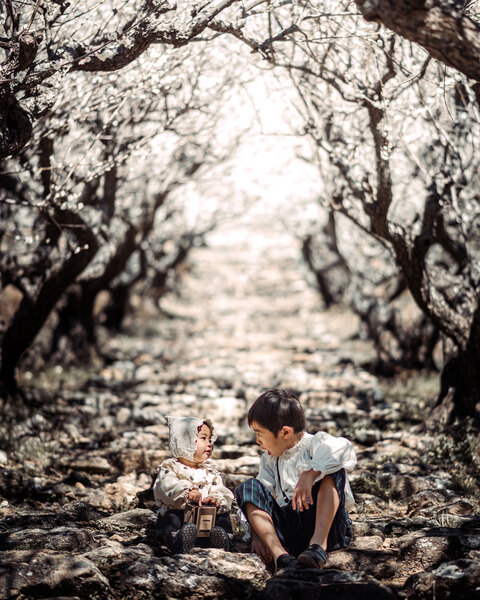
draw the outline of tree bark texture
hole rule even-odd
[[[100,276],[78,283],[77,288],[67,299],[67,305],[63,313],[68,323],[59,322],[58,327],[59,331],[69,332],[75,321],[85,330],[86,344],[93,345],[96,341],[96,327],[94,311],[95,301],[100,291],[105,290],[111,290],[111,283],[124,269],[129,259],[138,248],[136,238],[138,231],[136,227],[130,226],[123,241],[119,245]]]
[[[0,158],[17,155],[32,137],[33,122],[54,103],[56,95],[49,87],[48,82],[59,70],[53,63],[53,59],[63,62],[67,71],[110,72],[121,70],[134,61],[154,43],[163,43],[177,48],[184,46],[205,30],[217,16],[239,0],[215,0],[208,2],[184,23],[176,10],[176,5],[168,2],[153,0],[146,0],[134,19],[127,22],[114,33],[109,33],[86,42],[68,39],[53,52],[49,62],[35,69],[44,36],[38,32],[26,32],[4,41],[1,46],[8,52],[8,59],[0,65]],[[26,92],[26,100],[33,95],[36,99],[36,109],[31,111],[23,100],[17,101],[18,92]],[[31,72],[21,80],[16,77],[17,73],[30,68]]]
[[[476,81],[480,81],[480,25],[468,16],[462,12],[463,3],[449,0],[355,0],[355,4],[366,20],[383,24],[387,28],[401,36],[421,46],[432,56],[448,66],[457,70]]]
[[[2,362],[0,370],[0,380],[3,385],[4,394],[15,388],[14,377],[15,368],[23,354],[28,348],[44,324],[60,297],[86,267],[98,250],[98,242],[92,231],[85,224],[78,215],[70,211],[63,211],[57,210],[55,217],[58,224],[75,224],[81,226],[76,229],[78,245],[88,246],[80,252],[74,252],[56,269],[45,279],[35,299],[24,296],[14,317],[2,340]]]

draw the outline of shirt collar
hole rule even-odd
[[[278,458],[288,458],[296,454],[301,451],[305,450],[309,443],[310,438],[313,437],[311,434],[304,432],[303,436],[295,446],[284,451]]]

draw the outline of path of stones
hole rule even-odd
[[[298,251],[287,236],[273,229],[268,235],[252,230],[242,235],[229,229],[211,239],[211,246],[194,250],[182,280],[180,297],[172,294],[163,300],[162,309],[174,319],[146,313],[134,322],[127,334],[111,339],[106,350],[113,360],[79,387],[67,381],[52,407],[45,406],[11,432],[16,451],[3,458],[0,482],[1,549],[0,598],[78,598],[83,599],[176,598],[320,598],[324,599],[389,598],[480,598],[480,524],[471,503],[451,491],[450,474],[426,467],[424,457],[431,439],[415,432],[411,422],[399,422],[403,404],[388,399],[376,378],[360,367],[371,354],[371,347],[353,338],[357,325],[355,318],[345,311],[322,312],[317,294],[306,285],[300,270]],[[171,555],[156,538],[151,486],[159,462],[168,455],[165,414],[193,414],[215,418],[220,439],[213,454],[230,488],[257,472],[259,454],[244,419],[249,405],[265,387],[283,386],[296,392],[305,406],[309,432],[324,430],[353,439],[360,464],[350,478],[358,505],[353,517],[355,538],[349,550],[332,553],[324,571],[287,571],[273,578],[237,534],[234,553],[198,548],[189,555]]]

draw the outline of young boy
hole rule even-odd
[[[356,463],[355,451],[348,439],[335,437],[323,432],[312,435],[305,432],[305,419],[303,409],[295,396],[282,389],[270,389],[260,395],[251,407],[248,414],[248,424],[256,433],[257,441],[264,453],[261,458],[259,473],[256,479],[247,480],[236,489],[236,499],[252,528],[252,551],[258,554],[265,563],[274,561],[274,572],[281,568],[296,566],[322,568],[328,558],[327,551],[347,547],[351,539],[351,523],[346,509],[354,506],[353,497],[345,471],[353,468]]]
[[[184,515],[187,502],[217,506],[216,522],[210,533],[209,546],[229,550],[231,545],[229,535],[233,532],[229,514],[233,498],[232,492],[225,487],[220,474],[210,460],[215,439],[214,428],[211,420],[194,417],[166,417],[169,430],[169,448],[173,457],[162,462],[159,468],[159,473],[154,485],[154,496],[160,508],[158,514],[157,529],[165,538],[170,549],[176,553],[187,553],[196,545],[198,532],[197,528],[193,523],[184,524]]]

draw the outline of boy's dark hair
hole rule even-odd
[[[260,395],[250,408],[248,414],[248,423],[249,427],[254,421],[262,427],[270,431],[276,436],[283,426],[289,426],[293,428],[295,433],[299,433],[305,430],[305,420],[303,408],[297,398],[292,394],[283,389],[273,388],[266,391]]]

